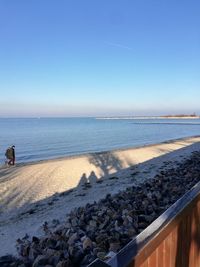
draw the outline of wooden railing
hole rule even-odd
[[[93,267],[109,266],[114,267],[200,267],[200,182],[175,203],[165,212],[159,217],[148,227],[120,251],[119,251],[115,257],[106,262],[97,260],[88,266]]]

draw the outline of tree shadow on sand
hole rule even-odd
[[[91,155],[89,161],[90,163],[94,165],[101,170],[102,176],[108,176],[111,172],[115,171],[115,172],[119,171],[123,168],[122,163],[116,156],[114,156],[112,152],[107,152],[103,153],[96,153]]]

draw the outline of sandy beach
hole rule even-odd
[[[75,157],[70,157],[54,160],[43,161],[35,163],[21,164],[10,168],[3,166],[0,169],[0,252],[0,256],[11,253],[16,255],[15,243],[17,238],[21,238],[27,234],[30,236],[42,234],[42,225],[46,221],[51,225],[53,218],[63,222],[67,213],[73,208],[97,201],[105,196],[109,193],[113,194],[132,185],[141,183],[145,180],[154,177],[156,173],[176,165],[190,156],[192,152],[200,150],[200,136],[170,141],[158,144],[136,148],[89,154]]]

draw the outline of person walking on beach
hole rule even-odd
[[[8,148],[6,151],[5,155],[8,161],[9,162],[7,162],[9,166],[11,165],[15,165],[15,147],[13,144],[13,146]]]

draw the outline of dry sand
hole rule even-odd
[[[113,194],[130,186],[136,184],[141,183],[146,179],[154,177],[156,173],[176,165],[181,161],[189,157],[193,151],[200,151],[200,136],[170,141],[158,144],[136,148],[89,154],[75,157],[69,157],[61,159],[44,161],[35,163],[22,164],[12,167],[1,166],[0,171],[0,256],[10,253],[16,254],[15,244],[16,238],[22,238],[27,233],[29,236],[42,234],[42,224],[46,221],[50,223],[53,219],[57,219],[62,223],[66,215],[72,208],[84,205],[98,200],[109,193]],[[90,182],[89,186],[83,186],[86,182]]]

